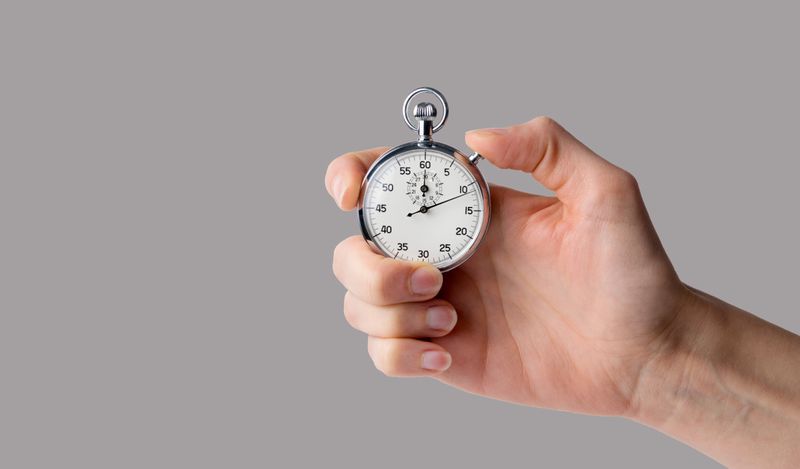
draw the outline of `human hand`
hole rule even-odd
[[[662,341],[689,292],[675,273],[650,222],[634,178],[592,152],[551,119],[541,117],[516,127],[468,132],[466,143],[496,166],[529,172],[543,185],[556,193],[553,198],[492,185],[492,223],[481,246],[468,262],[443,276],[430,265],[389,259],[372,251],[360,236],[348,238],[334,252],[334,273],[347,289],[343,309],[350,324],[369,335],[369,352],[377,368],[391,376],[431,376],[466,391],[522,404],[598,414],[629,414],[642,368],[662,350]],[[368,167],[385,149],[381,148],[343,155],[329,164],[325,185],[342,210],[356,208],[361,181]]]

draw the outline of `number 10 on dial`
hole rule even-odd
[[[465,261],[475,252],[488,227],[490,216],[489,189],[475,164],[482,158],[477,153],[467,157],[454,148],[432,140],[432,133],[441,128],[447,118],[448,106],[441,93],[431,88],[418,88],[407,97],[403,107],[403,115],[409,127],[418,132],[420,139],[393,148],[377,159],[368,171],[362,184],[359,217],[363,235],[372,248],[389,257],[405,260],[429,262],[443,271],[453,269]],[[408,104],[414,96],[425,92],[434,94],[443,104],[443,117],[435,127],[436,108],[430,103],[418,103],[413,110],[418,125],[411,124],[408,114]]]

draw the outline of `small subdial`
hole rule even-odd
[[[430,206],[436,203],[443,195],[443,182],[440,181],[436,173],[429,171],[421,171],[412,175],[407,184],[407,194],[415,205],[426,206]]]

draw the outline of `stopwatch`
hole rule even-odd
[[[388,257],[402,260],[428,262],[443,271],[451,270],[465,262],[477,249],[485,235],[490,221],[490,191],[477,165],[482,158],[477,152],[466,156],[453,147],[433,140],[432,135],[443,127],[448,117],[449,107],[442,93],[430,87],[422,87],[412,91],[405,99],[402,110],[405,124],[419,135],[417,140],[394,147],[379,157],[369,168],[362,182],[358,214],[363,236],[372,249]],[[409,117],[409,105],[414,97],[424,93],[434,95],[442,105],[440,122],[433,124],[438,114],[435,104],[422,102],[415,105],[412,114],[415,122]]]

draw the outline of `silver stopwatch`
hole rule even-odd
[[[403,104],[403,116],[407,125],[418,134],[418,140],[394,147],[379,157],[368,170],[362,183],[358,214],[364,238],[373,249],[388,257],[405,260],[429,262],[443,271],[451,270],[466,261],[477,249],[487,230],[490,219],[490,199],[489,188],[476,165],[482,158],[477,152],[468,157],[449,145],[433,141],[432,134],[441,129],[447,120],[449,109],[444,96],[433,88],[423,87],[410,92]],[[438,110],[432,103],[422,102],[413,107],[414,123],[409,116],[409,105],[414,97],[423,93],[433,94],[440,101],[442,108],[441,120],[434,125]]]

